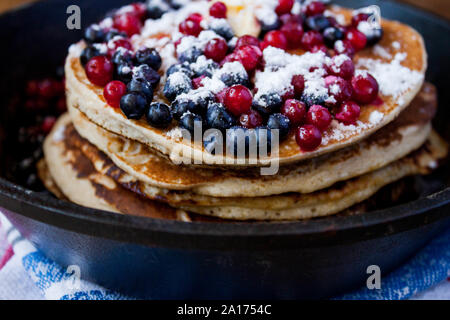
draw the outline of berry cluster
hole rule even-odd
[[[357,30],[358,23],[368,20],[369,16],[357,15],[351,26],[340,26],[334,18],[324,16],[325,6],[322,2],[315,1],[308,4],[301,15],[294,15],[290,13],[294,1],[280,1],[276,11],[279,16],[278,22],[272,31],[269,26],[264,26],[260,39],[247,35],[238,38],[232,46],[227,40],[231,39],[228,33],[218,32],[219,37],[211,39],[201,50],[194,46],[178,55],[180,63],[172,66],[167,72],[168,80],[165,85],[164,92],[168,100],[173,102],[174,117],[181,127],[192,130],[193,119],[200,121],[209,127],[221,130],[239,128],[250,129],[263,127],[269,130],[278,128],[281,140],[286,138],[292,129],[295,133],[296,139],[301,148],[306,151],[314,150],[321,144],[322,134],[330,125],[333,118],[347,125],[355,124],[360,114],[360,105],[370,103],[378,97],[378,83],[368,72],[356,72],[352,59],[355,52],[364,48],[368,42],[364,34]],[[314,52],[320,51],[333,56],[329,58],[324,79],[328,94],[327,98],[304,95],[305,79],[300,73],[291,79],[292,89],[283,93],[272,92],[255,98],[257,90],[250,81],[255,72],[264,68],[263,50],[270,46],[285,50],[298,49]],[[214,95],[208,91],[208,78],[214,79],[218,69],[236,61],[244,66],[245,74],[222,73],[220,79],[227,87]],[[202,24],[203,17],[197,13],[191,15],[180,24],[180,32],[187,36],[199,37],[203,30]],[[220,1],[211,6],[210,15],[217,17],[227,17],[226,7]],[[203,55],[211,62],[207,67],[199,71],[196,65]],[[342,43],[346,50],[336,50]],[[227,34],[226,39],[220,34]],[[183,42],[182,38],[177,45]]]
[[[226,20],[228,7],[221,2],[214,2],[210,7],[208,18],[198,13],[191,14],[177,26],[181,37],[174,39],[178,62],[167,69],[163,92],[170,104],[152,103],[154,90],[161,80],[157,72],[161,65],[161,57],[154,49],[144,48],[134,53],[128,37],[139,32],[145,18],[156,18],[171,8],[160,5],[158,10],[150,6],[159,1],[150,1],[145,10],[142,5],[136,4],[123,13],[119,10],[113,18],[115,29],[105,30],[94,26],[86,30],[85,39],[88,45],[81,55],[81,61],[85,66],[87,76],[93,84],[104,86],[104,97],[111,106],[120,108],[129,119],[140,119],[145,114],[149,125],[160,128],[167,128],[175,119],[181,127],[193,132],[195,121],[202,123],[204,129],[213,128],[233,133],[234,129],[268,131],[277,129],[282,140],[293,132],[302,150],[309,151],[316,149],[322,143],[322,133],[328,129],[333,119],[346,125],[355,124],[359,117],[361,105],[372,103],[378,96],[378,82],[366,71],[356,71],[352,59],[356,52],[376,43],[382,36],[382,29],[367,22],[372,16],[366,12],[354,15],[350,26],[342,26],[333,17],[324,15],[326,7],[321,1],[313,1],[303,7],[301,14],[291,14],[294,0],[279,0],[276,23],[268,25],[261,21],[262,30],[259,38],[249,35],[236,38],[232,29]],[[299,49],[327,57],[322,82],[326,93],[322,95],[310,94],[308,79],[304,73],[292,74],[289,89],[281,92],[261,92],[252,79],[266,68],[265,53],[267,48],[277,48],[288,52]],[[106,49],[100,50],[106,42]]]
[[[17,134],[13,136],[10,142],[10,150],[13,164],[7,174],[11,175],[11,179],[35,191],[41,191],[43,188],[36,174],[36,163],[43,158],[42,145],[45,137],[52,129],[58,116],[66,111],[64,81],[58,77],[51,77],[37,80],[29,80],[26,84],[24,92],[17,92],[17,98],[13,99],[11,107],[12,112],[8,120],[11,125],[18,124],[18,130]]]
[[[155,49],[143,47],[134,52],[129,37],[139,32],[143,21],[148,15],[147,8],[142,4],[137,4],[130,5],[133,10],[126,10],[124,14],[119,12],[113,16],[114,28],[109,30],[101,29],[96,24],[86,29],[84,38],[87,44],[80,57],[82,63],[85,67],[87,77],[95,85],[104,87],[104,98],[110,106],[121,109],[125,116],[130,119],[141,119],[145,113],[150,125],[165,128],[171,123],[172,119],[168,106],[160,103],[152,103],[154,92],[160,81],[160,76],[158,72],[162,64],[162,60],[159,54]]]

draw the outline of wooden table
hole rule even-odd
[[[400,0],[398,1],[409,3],[417,6],[424,9],[429,10],[450,20],[450,0]],[[0,0],[0,12],[17,6],[23,4],[32,2],[37,0]]]

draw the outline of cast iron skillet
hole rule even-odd
[[[126,216],[84,208],[70,203],[57,200],[44,193],[30,191],[0,177],[0,205],[7,216],[19,230],[50,258],[64,266],[76,264],[81,267],[81,277],[137,297],[158,299],[173,298],[316,298],[329,297],[364,284],[367,277],[366,268],[374,264],[380,266],[383,275],[409,257],[438,233],[449,226],[450,190],[448,186],[448,168],[444,168],[430,178],[414,180],[422,192],[418,199],[404,204],[358,216],[338,217],[287,223],[187,223]],[[0,126],[0,146],[3,176],[8,169],[6,157],[16,149],[7,143],[8,135],[12,134],[16,119],[20,122],[20,116],[5,107],[12,93],[28,79],[42,75],[62,64],[68,45],[81,38],[81,31],[70,31],[65,28],[66,7],[74,2],[50,0],[38,3],[0,16],[0,53],[1,75],[0,83],[2,110]],[[449,117],[450,92],[448,85],[450,46],[448,39],[450,24],[436,17],[409,7],[386,1],[337,1],[341,5],[353,7],[375,4],[380,5],[384,17],[400,20],[413,26],[423,34],[429,51],[429,70],[427,79],[438,86],[441,106],[435,125],[448,140],[450,133],[446,122]],[[97,1],[78,1],[82,11],[83,27],[98,19],[110,9],[124,4],[128,1],[105,1],[99,6]]]

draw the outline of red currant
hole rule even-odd
[[[280,20],[282,24],[283,25],[289,23],[298,23],[302,24],[302,20],[300,16],[298,15],[294,15],[290,13],[288,13],[280,16]]]
[[[355,48],[353,48],[353,45],[347,40],[339,40],[335,42],[334,46],[334,50],[335,50],[337,54],[344,54],[350,57],[352,59],[355,54]]]
[[[216,101],[222,104],[225,104],[225,97],[228,90],[228,88],[225,88],[223,89],[215,95],[215,97]]]
[[[110,41],[108,44],[108,54],[112,56],[118,48],[124,48],[128,50],[132,50],[133,48],[132,44],[131,43],[128,39],[117,39]]]
[[[187,18],[187,20],[191,20],[197,22],[197,23],[201,23],[202,19],[203,21],[203,16],[199,13],[194,13],[190,14]]]
[[[297,128],[295,134],[296,139],[297,143],[303,151],[312,151],[319,147],[322,141],[322,136],[320,130],[313,125],[307,124]]]
[[[204,86],[202,83],[203,79],[207,78],[206,77],[206,75],[202,75],[202,76],[195,78],[192,80],[192,84],[194,89],[197,89]]]
[[[367,39],[365,35],[361,32],[356,29],[351,29],[347,31],[346,36],[346,40],[348,40],[356,51],[359,51],[365,48],[367,43]]]
[[[352,26],[356,28],[361,21],[367,21],[369,18],[370,17],[369,14],[365,13],[359,13],[353,16],[352,17]]]
[[[278,1],[278,5],[275,10],[278,15],[280,15],[290,13],[294,4],[294,0],[280,0]]]
[[[353,97],[358,103],[366,104],[370,103],[376,99],[379,91],[379,87],[378,83],[375,78],[366,72],[362,72],[357,74],[353,77],[351,81],[353,89]]]
[[[299,97],[301,96],[305,87],[305,81],[303,76],[301,75],[295,75],[292,79],[291,84],[293,85],[295,92],[296,96]]]
[[[314,30],[311,30],[305,33],[304,33],[302,37],[301,42],[302,47],[306,50],[311,50],[314,46],[323,44],[323,37],[319,32]]]
[[[112,80],[113,74],[113,65],[111,61],[107,57],[103,56],[97,56],[88,61],[86,65],[86,74],[89,80],[95,85],[100,86],[104,86]]]
[[[39,91],[39,82],[36,80],[32,80],[28,82],[26,86],[26,92],[29,97],[38,95]]]
[[[210,8],[209,12],[212,17],[219,18],[226,18],[227,16],[227,9],[226,5],[222,2],[215,2]]]
[[[251,109],[247,112],[242,114],[239,119],[239,122],[242,127],[249,128],[249,129],[258,127],[262,125],[263,121],[263,119],[261,115],[256,111],[252,109]]]
[[[286,100],[286,101],[281,109],[281,113],[287,117],[288,117],[292,126],[297,126],[303,124],[307,110],[306,112],[306,105],[302,102],[298,100],[292,99],[290,99]]]
[[[115,28],[120,31],[124,32],[130,37],[135,34],[139,33],[142,27],[142,24],[139,18],[135,15],[127,13],[128,14],[122,14],[115,17],[114,18],[114,28]]]
[[[235,52],[236,57],[242,64],[248,73],[249,72],[255,70],[258,66],[259,65],[263,55],[261,49],[258,47],[250,45],[245,45],[247,46],[242,46],[238,48]]]
[[[189,17],[179,25],[179,31],[184,34],[194,36],[198,36],[203,29],[202,28],[199,21],[195,18]]]
[[[227,53],[228,49],[228,46],[225,40],[221,39],[212,39],[207,43],[205,48],[204,53],[206,57],[215,61],[218,62],[222,61],[225,57]]]
[[[284,102],[290,99],[294,99],[295,97],[295,90],[292,86],[291,88],[287,89],[285,93],[283,93],[281,97],[283,101]]]
[[[283,25],[280,30],[283,32],[287,39],[290,48],[297,48],[300,46],[303,34],[303,28],[301,24],[296,22],[290,22]]]
[[[316,53],[321,51],[322,52],[326,54],[328,53],[328,51],[327,47],[323,44],[317,44],[319,45],[314,45],[311,49],[310,51],[313,53]]]
[[[313,125],[319,129],[321,131],[325,131],[330,125],[332,118],[331,114],[330,113],[326,108],[319,105],[314,105],[309,108],[309,109],[306,116],[307,122],[309,124]]]
[[[50,99],[59,95],[63,93],[64,89],[61,83],[55,80],[49,79],[45,79],[39,82],[38,83],[37,92],[39,96],[45,99]]]
[[[320,1],[313,1],[306,6],[305,11],[306,16],[313,16],[321,14],[323,14],[326,8],[324,3]]]
[[[360,109],[359,105],[352,101],[347,101],[342,104],[339,109],[337,114],[335,116],[336,119],[341,122],[347,125],[355,124],[358,119],[360,115]]]
[[[332,58],[331,62],[328,67],[327,70],[329,74],[337,76],[347,80],[349,80],[353,77],[355,69],[352,59],[345,55],[337,55]]]
[[[227,89],[227,93],[226,91],[224,102],[226,107],[230,112],[236,116],[238,116],[249,111],[252,105],[252,101],[253,99],[252,94],[249,89],[242,85],[236,85]]]
[[[288,41],[286,37],[283,32],[275,30],[269,32],[265,35],[263,44],[264,48],[264,50],[267,46],[271,46],[285,50],[288,48]]]
[[[123,95],[125,95],[127,91],[127,87],[123,82],[119,81],[111,81],[105,86],[103,94],[108,104],[114,108],[119,108],[120,104],[120,99],[121,99]]]
[[[54,126],[56,122],[56,118],[52,116],[48,116],[46,117],[45,117],[41,125],[41,130],[44,134],[48,134],[52,129]]]
[[[335,98],[337,104],[348,100],[352,97],[352,87],[350,83],[342,78],[335,76],[329,76],[325,78],[325,83],[328,90],[329,95]]]
[[[257,38],[253,36],[249,35],[245,35],[240,37],[239,37],[236,44],[236,48],[238,48],[245,45],[251,45],[259,47],[260,43],[260,40]]]
[[[137,16],[141,21],[144,20],[147,14],[147,9],[145,4],[143,3],[138,3],[140,2],[131,4],[134,10],[133,14]]]

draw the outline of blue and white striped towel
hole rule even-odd
[[[0,299],[24,299],[101,300],[131,299],[130,298],[83,280],[78,281],[74,275],[47,258],[28,241],[17,232],[0,212],[0,221],[7,234],[8,242],[13,245],[14,255],[0,271]],[[369,290],[364,288],[358,291],[341,296],[336,299],[384,299],[391,300],[416,298],[417,299],[450,299],[450,281],[445,280],[450,276],[450,230],[449,230],[434,240],[407,263],[382,279],[382,288],[378,290]]]

